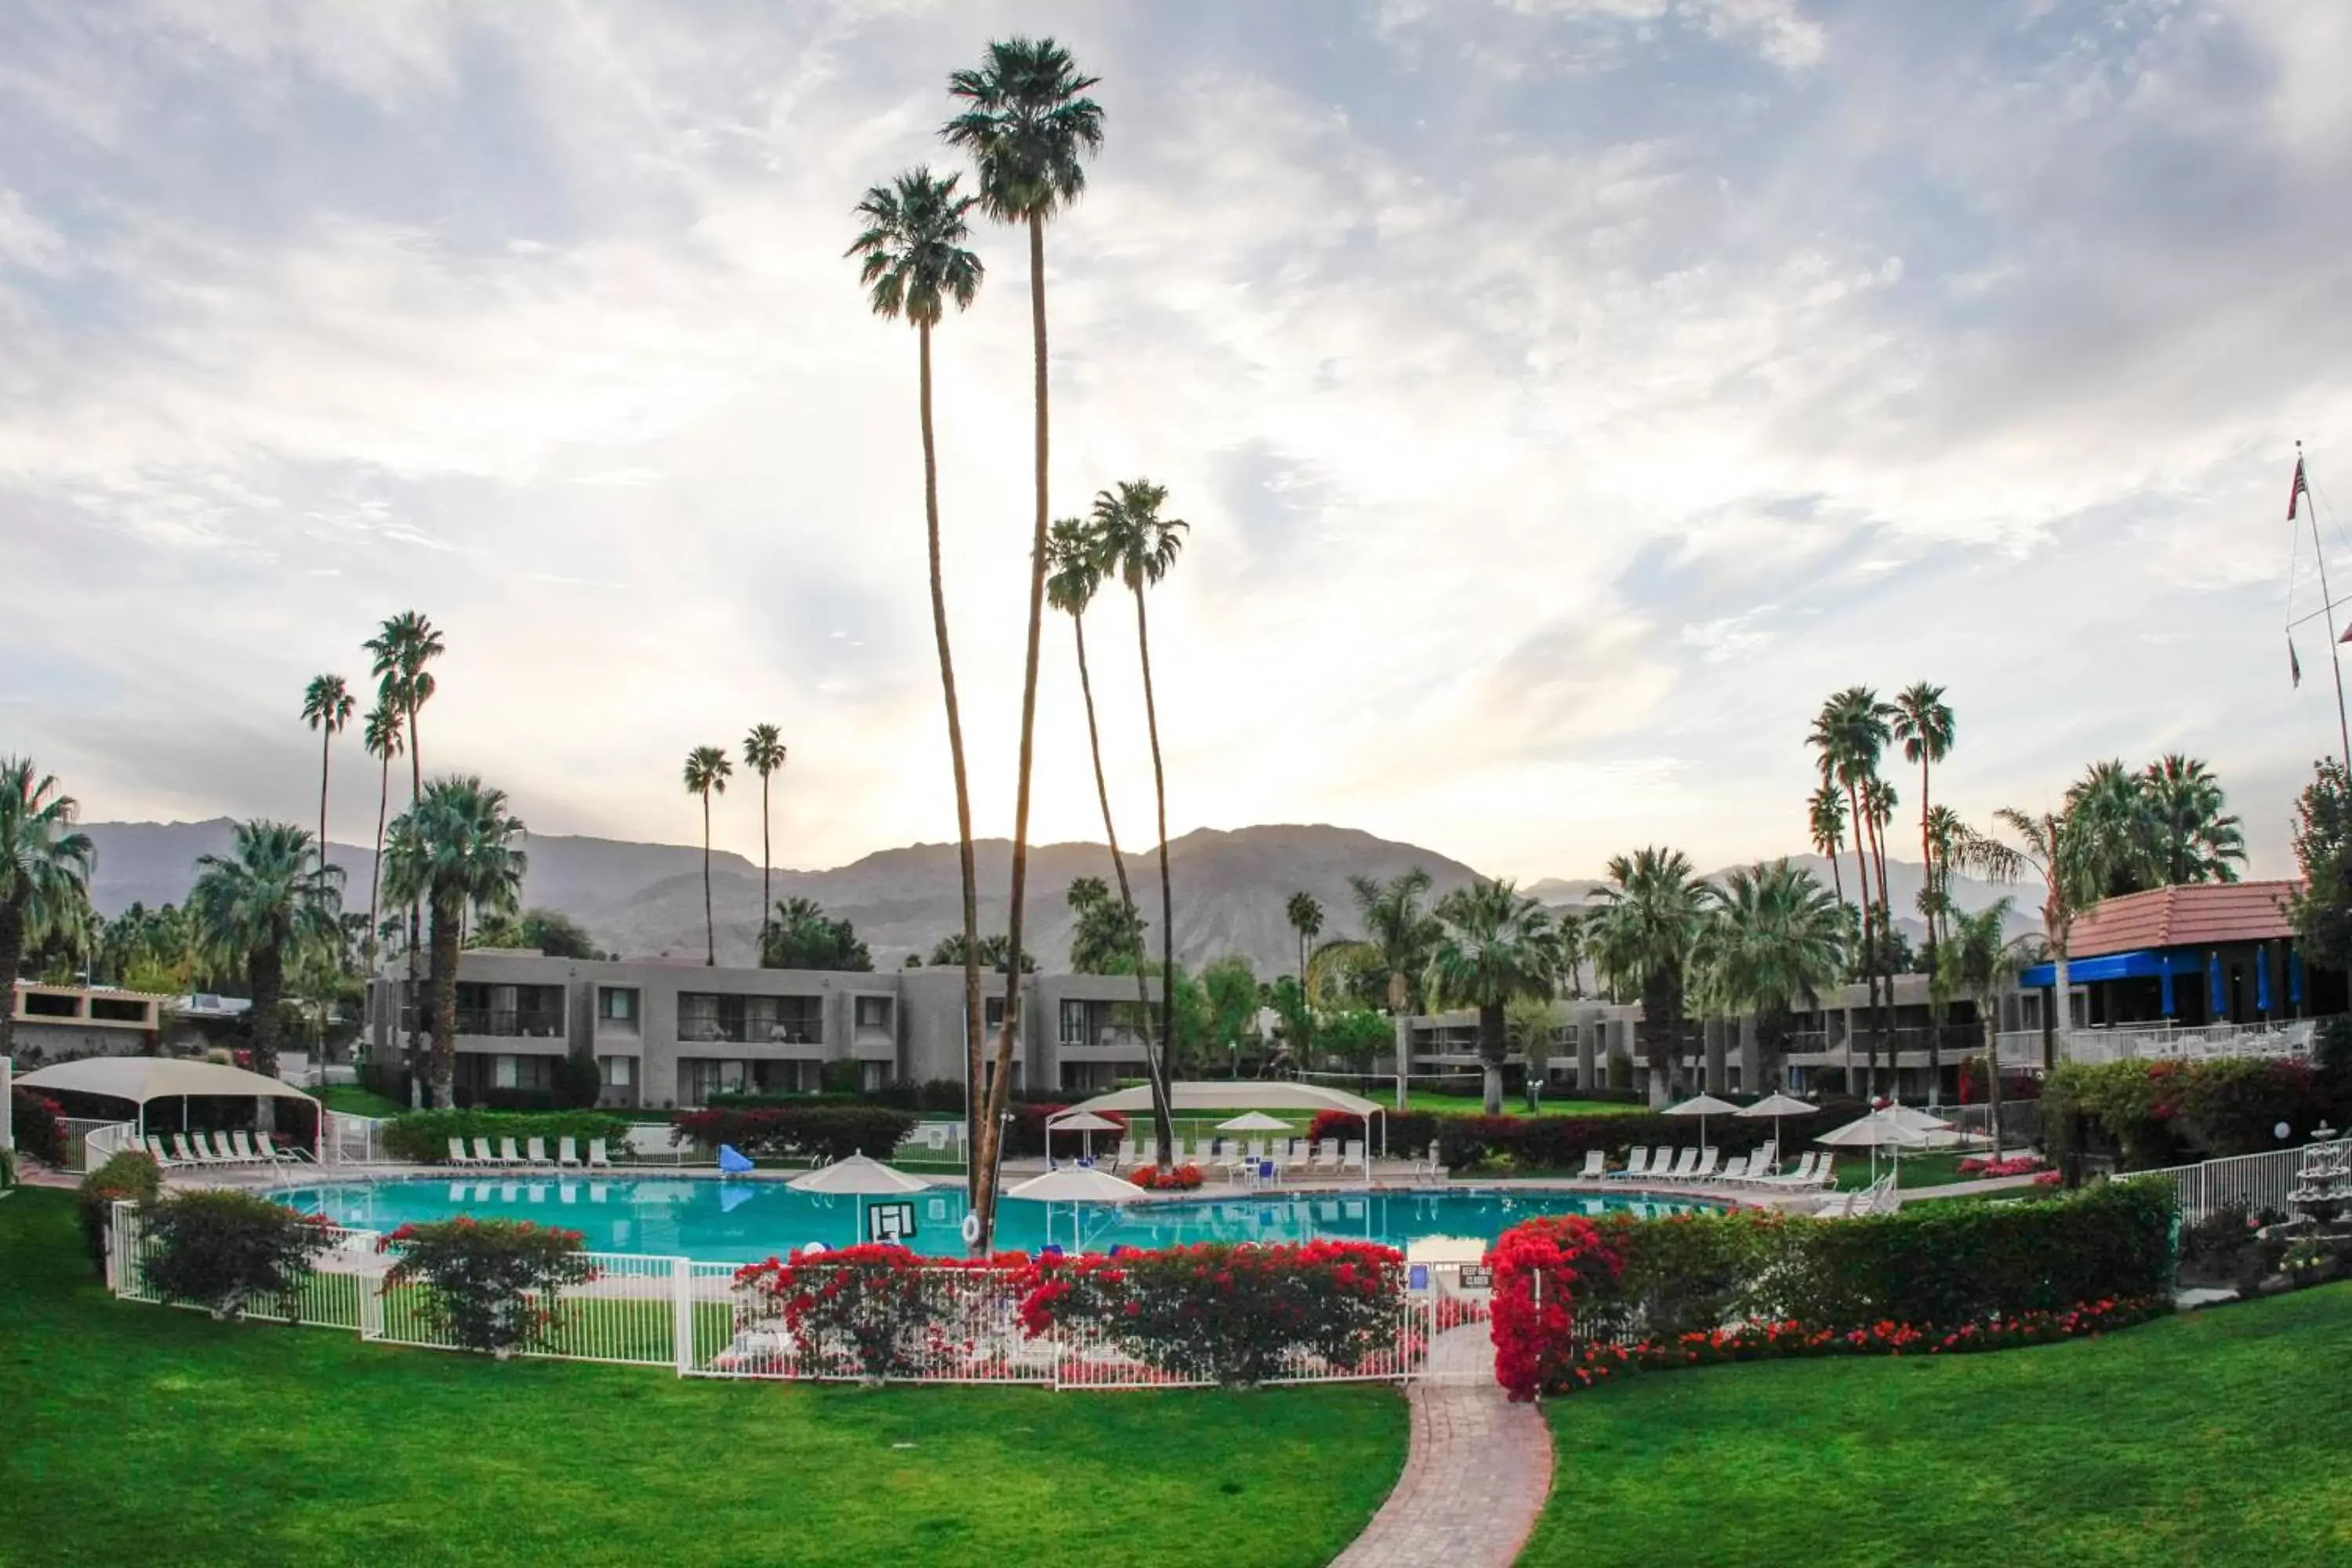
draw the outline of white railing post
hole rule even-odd
[[[696,1360],[694,1323],[695,1307],[691,1280],[692,1266],[690,1259],[677,1258],[670,1259],[674,1330],[674,1356],[677,1374],[682,1378],[693,1373]]]

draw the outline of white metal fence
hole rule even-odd
[[[592,1278],[543,1305],[552,1316],[535,1356],[672,1368],[678,1376],[807,1381],[857,1381],[876,1352],[844,1331],[793,1325],[773,1295],[738,1285],[739,1266],[663,1257],[591,1253]],[[940,1268],[912,1270],[920,1310],[905,1315],[886,1354],[892,1382],[1026,1384],[1065,1391],[1201,1385],[1201,1382],[1166,1372],[1092,1331],[1065,1323],[1032,1338],[1020,1321],[1020,1292],[1011,1271]],[[426,1286],[386,1283],[394,1257],[375,1232],[338,1227],[295,1303],[292,1321],[356,1332],[365,1341],[419,1348],[458,1348],[427,1309]],[[1433,1342],[1447,1330],[1480,1322],[1486,1316],[1486,1289],[1475,1265],[1412,1266],[1412,1285],[1395,1300],[1395,1332],[1360,1359],[1340,1363],[1297,1348],[1286,1352],[1276,1384],[1404,1380],[1431,1373]],[[108,1261],[109,1284],[127,1300],[161,1301],[147,1275],[156,1246],[135,1204],[114,1208]],[[1452,1360],[1490,1377],[1491,1355]],[[264,1302],[247,1314],[281,1321],[278,1304]]]
[[[2256,1215],[2266,1210],[2282,1216],[2292,1212],[2290,1197],[2307,1153],[2325,1150],[2339,1160],[2352,1152],[2352,1139],[2221,1159],[2142,1173],[2172,1178],[2179,1191],[2183,1217],[2193,1223],[2221,1208],[2237,1205]]]

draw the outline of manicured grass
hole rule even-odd
[[[1406,1406],[1393,1388],[1353,1386],[1250,1394],[816,1387],[677,1380],[667,1372],[386,1349],[334,1331],[215,1323],[195,1312],[110,1300],[89,1275],[65,1194],[27,1191],[0,1205],[0,1561],[107,1564],[157,1560],[272,1564],[520,1563],[1164,1563],[1169,1555],[1263,1565],[1324,1563],[1362,1527],[1396,1479],[1406,1447]]]
[[[1956,1152],[1906,1153],[1900,1158],[1897,1185],[1903,1189],[1945,1185],[1973,1179],[1958,1173],[1958,1164],[1966,1155]],[[1858,1190],[1871,1185],[1873,1167],[1868,1150],[1838,1150],[1835,1184],[1838,1190]],[[1893,1166],[1887,1153],[1882,1152],[1877,1168],[1882,1176]]]
[[[1539,1114],[1564,1116],[1639,1115],[1646,1112],[1647,1107],[1639,1104],[1546,1097],[1541,1100]],[[1408,1109],[1441,1115],[1484,1115],[1484,1100],[1476,1095],[1452,1095],[1415,1092],[1409,1097]],[[1522,1115],[1526,1113],[1524,1096],[1506,1094],[1503,1114]],[[1387,1098],[1381,1100],[1385,1108],[1393,1102]]]
[[[327,1109],[342,1114],[378,1119],[405,1114],[409,1108],[389,1098],[354,1085],[327,1085],[319,1093]]]
[[[2268,1301],[2174,1318],[2098,1340],[1966,1357],[1797,1361],[1639,1376],[1546,1405],[1559,1455],[1553,1495],[1522,1568],[1654,1568],[1666,1563],[1828,1568],[1849,1564],[2259,1565],[2352,1562],[2352,1516],[2341,1436],[2352,1420],[2352,1384],[2339,1373],[2352,1353],[2352,1286],[2336,1284]]]

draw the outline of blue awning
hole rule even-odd
[[[2182,950],[2160,951],[2142,950],[2071,961],[2069,967],[2070,984],[2132,978],[2151,978],[2168,974],[2195,974],[2204,967],[2204,953]],[[2053,987],[2055,984],[2055,964],[2047,963],[2025,968],[2019,975],[2020,987]]]

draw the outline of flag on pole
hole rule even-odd
[[[2294,474],[2290,495],[2290,505],[2287,518],[2290,521],[2297,520],[2300,500],[2309,496],[2303,458],[2298,456]]]
[[[2294,645],[2290,637],[2289,643],[2291,675],[2294,688],[2299,689],[2301,676],[2300,663]]]

